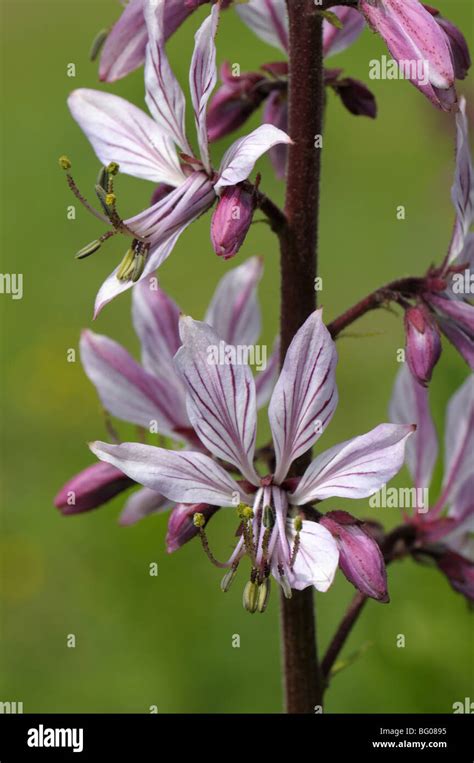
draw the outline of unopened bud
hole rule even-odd
[[[228,259],[232,257],[237,253],[244,241],[252,221],[255,208],[254,194],[244,189],[242,183],[234,186],[224,188],[212,217],[211,226],[211,239],[214,250],[218,256]]]
[[[423,387],[427,385],[431,378],[433,369],[441,355],[441,342],[438,327],[428,308],[423,305],[419,305],[406,310],[405,317],[406,345],[406,357],[408,365],[412,374]]]

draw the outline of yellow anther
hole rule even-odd
[[[119,164],[115,162],[111,162],[106,168],[106,171],[111,175],[116,175],[119,171]]]
[[[115,205],[116,201],[116,195],[113,193],[107,193],[105,197],[105,202],[108,206],[112,207]]]
[[[67,156],[64,155],[59,158],[59,165],[62,169],[67,170],[71,169],[72,165],[71,162]]]
[[[293,523],[294,529],[297,533],[301,532],[303,523],[301,517],[297,515],[294,519]]]
[[[205,518],[203,514],[198,512],[193,515],[193,523],[196,528],[200,528],[204,527],[205,523]]]

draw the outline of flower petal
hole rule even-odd
[[[449,251],[448,263],[452,263],[463,251],[467,235],[474,220],[474,172],[469,141],[467,116],[466,115],[466,98],[460,98],[459,110],[456,115],[457,135],[457,149],[455,178],[451,193],[454,206],[456,210],[456,219]]]
[[[219,282],[213,296],[205,316],[205,322],[214,328],[221,338],[229,344],[239,345],[253,345],[258,340],[261,330],[261,314],[257,296],[257,287],[263,273],[263,260],[258,257],[252,257],[241,265],[229,271]]]
[[[176,355],[175,362],[186,383],[188,391],[188,414],[194,429],[205,446],[216,456],[235,465],[252,484],[260,484],[253,466],[256,432],[256,408],[254,379],[248,365],[229,362],[219,356],[220,351],[225,351],[226,345],[217,333],[208,325],[183,316],[180,325],[182,346]],[[233,349],[233,345],[226,346]]]
[[[175,388],[179,388],[184,402],[185,388],[174,366],[173,359],[181,344],[179,333],[179,323],[180,309],[176,303],[158,286],[156,277],[150,277],[143,280],[133,289],[132,302],[132,317],[135,330],[140,340],[142,353],[142,362],[144,369],[155,375],[165,383],[172,384]]]
[[[119,445],[111,445],[100,441],[90,444],[91,451],[101,460],[112,464],[137,482],[165,496],[170,500],[180,503],[207,503],[211,505],[228,507],[236,505],[241,501],[247,503],[251,500],[225,470],[209,457],[201,453],[182,451],[173,451],[147,445],[134,443],[123,443]]]
[[[215,38],[219,17],[219,5],[216,4],[195,35],[195,46],[190,69],[189,80],[201,158],[207,171],[211,170],[209,154],[207,127],[207,105],[217,80]]]
[[[323,23],[323,52],[325,58],[329,57],[346,49],[360,36],[365,26],[364,17],[356,9],[342,6],[340,7],[336,6],[332,10],[342,23],[342,29],[339,29],[329,22],[325,20]]]
[[[312,447],[332,417],[337,405],[337,389],[335,379],[335,370],[337,359],[335,344],[322,321],[322,310],[316,310],[306,321],[296,334],[287,352],[284,364],[269,405],[269,417],[275,449],[276,459],[275,480],[277,484],[284,479],[293,460]]]
[[[143,64],[145,60],[146,47],[148,40],[148,33],[144,18],[144,0],[129,0],[121,16],[112,29],[105,42],[101,57],[99,75],[102,81],[113,82],[125,76]],[[198,4],[189,4],[180,0],[167,0],[164,9],[164,35],[167,40],[188,16],[195,10]]]
[[[164,132],[187,154],[193,154],[187,139],[185,128],[185,96],[171,68],[165,49],[165,33],[164,16],[165,0],[145,0],[144,13],[148,31],[149,40],[146,51],[145,74],[146,102],[151,114]]]
[[[177,155],[173,143],[147,114],[121,97],[109,93],[88,89],[79,89],[72,92],[68,99],[68,104],[73,117],[86,135],[100,161],[104,166],[114,161],[120,165],[120,171],[138,178],[165,183],[175,186],[180,185],[185,179],[179,164]]]
[[[399,471],[403,463],[406,439],[414,432],[414,426],[408,426],[388,424],[381,424],[369,432],[331,448],[314,459],[307,469],[293,494],[289,495],[290,504],[301,505],[331,497],[364,498],[375,493]]]
[[[292,143],[290,137],[280,129],[269,124],[263,124],[250,134],[235,141],[225,154],[221,163],[218,181],[215,185],[216,194],[221,187],[237,184],[248,178],[257,160],[274,146],[281,143],[286,144]]]
[[[160,513],[168,509],[170,505],[169,500],[155,491],[148,488],[143,488],[134,492],[127,501],[119,517],[119,524],[123,526],[129,526],[135,524],[142,519],[152,514]]]
[[[258,36],[265,42],[273,46],[277,47],[285,53],[288,49],[288,20],[286,4],[286,0],[250,0],[245,5],[241,5],[236,8],[237,13],[245,24]]]
[[[470,375],[464,383],[452,397],[447,406],[445,432],[445,465],[442,494],[436,508],[441,508],[441,505],[454,500],[457,491],[473,471],[474,463],[474,376]]]
[[[134,217],[127,219],[126,224],[135,232],[146,239],[151,247],[144,270],[139,280],[145,279],[159,267],[171,253],[181,233],[196,219],[214,203],[215,195],[212,183],[202,172],[195,172],[187,178],[184,183],[155,204]],[[131,280],[122,281],[117,278],[118,265],[101,286],[96,298],[94,317],[95,319],[104,306],[114,298],[136,284]]]
[[[270,399],[277,381],[279,374],[280,348],[280,339],[278,336],[275,341],[272,353],[268,361],[265,369],[256,374],[255,381],[257,408],[258,410],[266,405]]]
[[[81,337],[80,345],[81,359],[85,372],[94,385],[104,407],[113,415],[121,419],[149,429],[154,421],[160,434],[175,437],[174,430],[189,427],[186,412],[175,393],[173,385],[165,384],[142,369],[123,347],[107,337],[85,330]]]
[[[320,524],[310,521],[303,521],[300,533],[300,542],[293,569],[288,572],[288,578],[291,588],[298,590],[303,590],[312,584],[318,591],[325,592],[331,586],[338,566],[339,558],[339,553],[337,545],[330,532]],[[290,546],[293,546],[295,534],[291,518],[287,523],[287,533]]]
[[[414,379],[407,366],[403,365],[399,372],[396,379],[390,404],[390,418],[393,423],[400,424],[416,424],[417,429],[407,442],[405,454],[406,463],[412,477],[414,485],[417,489],[429,488],[434,467],[438,454],[438,441],[429,406],[429,394],[428,389],[422,386]]]

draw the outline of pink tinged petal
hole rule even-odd
[[[211,241],[216,254],[226,260],[235,256],[243,244],[251,224],[256,206],[255,194],[240,184],[224,188],[219,198],[211,220]]]
[[[433,470],[438,454],[438,441],[429,406],[428,390],[417,383],[406,366],[402,366],[397,376],[390,404],[390,417],[393,422],[399,424],[405,424],[412,423],[416,425],[416,430],[407,442],[405,451],[406,463],[412,477],[414,485],[417,489],[428,488],[431,482]]]
[[[93,318],[96,319],[104,307],[116,297],[136,285],[132,280],[123,281],[118,279],[117,275],[120,266],[117,266],[105,280],[97,293],[95,301]],[[154,248],[152,252],[154,259],[149,258],[146,266],[140,280],[144,279],[150,275],[171,253],[179,237],[187,225],[183,229],[171,234],[165,241]]]
[[[102,81],[113,82],[125,76],[140,66],[144,63],[146,45],[148,37],[143,12],[144,0],[130,0],[119,19],[114,25],[106,40],[102,51],[99,70],[99,76]]]
[[[236,11],[244,23],[259,37],[268,44],[279,48],[285,53],[288,49],[288,20],[286,4],[286,0],[250,0],[246,4],[237,6]]]
[[[366,529],[362,523],[345,511],[332,511],[323,516],[319,522],[333,535],[339,550],[339,565],[346,578],[359,590],[367,596],[385,603],[389,601],[387,589],[387,578],[385,564],[379,545]]]
[[[114,467],[104,463],[95,463],[78,473],[63,486],[54,499],[54,505],[60,510],[63,515],[70,515],[84,512],[101,506],[132,485],[133,481],[122,472]]]
[[[217,81],[215,36],[219,19],[219,5],[214,5],[209,16],[202,24],[195,36],[195,46],[190,68],[189,81],[201,158],[207,171],[211,170],[209,155],[207,128],[207,104]]]
[[[205,322],[214,328],[219,335],[227,343],[237,345],[252,345],[256,343],[261,333],[261,313],[257,296],[257,288],[263,273],[263,260],[258,257],[252,257],[238,267],[230,270],[220,281],[213,296],[205,317]]]
[[[215,200],[213,185],[203,173],[197,172],[188,177],[182,185],[156,204],[136,216],[125,221],[130,228],[139,235],[145,237],[151,246],[145,267],[139,280],[144,280],[160,266],[172,252],[178,239],[190,223],[211,207]],[[118,265],[103,283],[96,297],[94,317],[95,319],[105,305],[117,296],[135,285],[132,280],[122,281],[117,278]]]
[[[119,524],[123,526],[131,526],[147,516],[157,513],[161,513],[169,508],[170,504],[169,500],[155,491],[148,488],[143,488],[134,492],[127,501],[119,517]]]
[[[414,432],[414,426],[402,426],[390,424],[381,424],[366,434],[352,439],[331,448],[314,459],[307,469],[293,494],[289,494],[290,504],[301,505],[330,497],[365,498],[375,493],[399,471],[403,463],[406,440]]]
[[[148,428],[156,422],[156,428],[162,434],[174,437],[174,429],[189,425],[187,418],[181,419],[173,386],[165,384],[142,369],[123,347],[109,338],[85,330],[81,337],[80,348],[82,364],[87,375],[94,385],[104,407],[113,415],[123,420]]]
[[[461,486],[457,491],[448,512],[448,516],[457,521],[462,521],[467,518],[474,518],[474,470],[463,482]],[[474,528],[472,530],[474,533]]]
[[[180,503],[205,503],[216,506],[235,506],[241,501],[247,503],[251,500],[227,472],[208,456],[200,453],[181,451],[173,451],[147,445],[132,443],[123,443],[119,445],[111,445],[101,442],[90,443],[90,450],[101,460],[114,465],[132,479],[146,487],[156,491],[171,500]]]
[[[234,142],[225,154],[220,167],[218,181],[215,185],[216,194],[222,187],[236,185],[249,177],[257,160],[274,146],[280,144],[289,144],[293,142],[286,133],[272,125],[264,124],[248,135]]]
[[[280,341],[279,336],[275,341],[273,350],[265,369],[257,373],[255,377],[255,382],[257,409],[264,407],[270,399],[277,381],[279,374],[280,348]]]
[[[126,6],[120,18],[113,27],[105,42],[101,57],[99,75],[101,80],[111,82],[118,80],[133,71],[144,63],[148,34],[144,17],[144,0],[130,0]],[[194,4],[181,0],[167,0],[164,10],[164,35],[167,40],[181,24],[204,0],[198,0]]]
[[[132,313],[134,328],[140,340],[142,353],[142,363],[145,370],[154,375],[164,383],[173,387],[181,421],[187,421],[185,394],[185,386],[176,371],[173,359],[181,344],[179,333],[179,323],[180,309],[176,304],[163,290],[159,288],[155,277],[150,277],[140,282],[133,291],[132,304]]]
[[[438,502],[436,509],[441,509],[443,505],[455,499],[456,493],[468,477],[474,470],[474,376],[470,375],[464,383],[451,399],[447,407],[445,433],[445,463],[442,493]]]
[[[171,512],[168,525],[168,530],[166,538],[166,546],[168,553],[174,552],[190,540],[199,534],[198,528],[194,525],[193,518],[195,513],[203,514],[207,523],[218,510],[218,507],[210,506],[202,504],[178,504]]]
[[[438,322],[442,331],[455,348],[461,355],[472,370],[474,370],[474,342],[472,338],[455,323],[449,320],[444,320],[439,317]]]
[[[165,49],[164,9],[166,4],[166,0],[145,0],[145,19],[148,30],[149,40],[146,52],[145,73],[146,102],[153,117],[163,131],[186,153],[193,155],[186,137],[185,124],[185,96],[171,68]]]
[[[434,367],[438,361],[441,354],[441,341],[438,327],[429,310],[423,305],[417,305],[407,309],[405,313],[406,359],[411,372],[417,381],[425,387],[430,382]]]
[[[284,364],[269,405],[269,418],[275,448],[276,460],[275,480],[278,484],[284,479],[292,462],[312,447],[332,417],[337,405],[337,389],[335,379],[335,369],[337,361],[337,354],[335,344],[322,321],[322,310],[316,310],[306,321],[296,334],[287,352]]]
[[[338,566],[339,554],[337,544],[329,531],[319,523],[303,520],[300,535],[300,542],[293,569],[288,572],[288,577],[291,588],[298,590],[302,590],[312,585],[319,591],[324,592],[328,590],[332,583]],[[293,520],[289,519],[287,523],[287,534],[290,547],[293,547],[295,536],[293,525]]]
[[[425,7],[434,17],[436,21],[441,28],[445,32],[450,49],[454,67],[456,79],[463,79],[466,77],[471,65],[471,60],[467,42],[463,34],[455,25],[445,18],[435,9],[429,6],[425,5]]]
[[[451,191],[452,200],[456,211],[456,219],[449,251],[448,261],[449,265],[460,255],[465,245],[469,229],[474,221],[474,172],[469,140],[468,123],[466,113],[466,99],[461,98],[458,112],[456,116],[457,135],[456,166],[454,182]]]
[[[261,72],[248,72],[238,76],[233,76],[232,69],[226,61],[221,68],[221,78],[224,84],[217,90],[210,103],[207,114],[207,129],[209,140],[212,142],[229,134],[243,125],[248,118],[260,105],[265,98],[265,94],[256,85],[264,80]]]
[[[431,294],[426,300],[437,309],[436,310],[453,321],[470,336],[474,338],[474,306],[466,302],[456,299],[439,297]]]
[[[468,601],[474,602],[474,564],[460,555],[452,551],[447,551],[438,558],[436,560],[439,570],[447,577],[448,581],[454,590],[465,596]]]
[[[427,68],[426,74],[431,85],[438,89],[448,89],[454,84],[454,73],[450,50],[446,36],[433,17],[418,0],[379,0],[375,3],[368,0],[360,0],[360,9],[369,23],[385,41],[391,54],[396,61],[424,61]],[[411,80],[415,84],[420,84],[415,80]]]
[[[258,485],[259,479],[253,466],[256,432],[256,405],[254,380],[249,365],[233,363],[231,358],[221,358],[220,352],[225,351],[226,345],[217,333],[208,325],[184,316],[179,323],[183,345],[177,353],[175,360],[178,369],[186,383],[188,391],[188,415],[195,430],[205,447],[216,456],[236,466],[250,483]]]
[[[185,180],[173,143],[153,120],[141,110],[124,99],[112,94],[89,89],[79,89],[72,92],[68,99],[68,104],[73,117],[86,135],[101,163],[106,165],[113,161],[119,164],[121,172],[143,179],[158,182],[162,182],[175,186],[180,185]]]
[[[288,128],[288,100],[286,95],[274,90],[267,99],[264,110],[263,117],[263,122],[270,124],[286,132]],[[286,172],[288,153],[287,145],[283,144],[276,144],[269,152],[270,158],[277,178],[284,179]]]
[[[340,7],[336,6],[330,10],[338,16],[343,25],[341,30],[326,20],[323,23],[323,51],[324,57],[328,57],[347,49],[361,34],[365,26],[364,17],[355,9],[342,6]]]
[[[158,247],[177,231],[182,232],[188,224],[197,218],[215,202],[215,194],[213,184],[204,173],[198,171],[189,175],[180,187],[176,189],[154,205],[135,216],[126,220],[126,224],[136,233],[145,238],[152,245],[146,270],[149,271],[157,268],[163,260],[163,256],[155,257],[154,247]],[[154,266],[149,268],[151,260]]]

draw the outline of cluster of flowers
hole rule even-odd
[[[81,361],[107,411],[180,444],[177,450],[136,443],[92,443],[91,450],[100,460],[67,482],[54,501],[63,514],[75,514],[96,508],[132,485],[141,485],[127,501],[120,520],[124,526],[171,507],[167,543],[170,553],[197,535],[214,564],[226,569],[221,588],[227,590],[245,556],[250,560],[250,576],[244,590],[244,605],[251,613],[266,609],[272,576],[286,593],[312,585],[326,592],[338,567],[362,593],[382,602],[388,601],[385,561],[374,530],[345,511],[320,512],[320,502],[330,497],[361,499],[374,494],[402,468],[405,457],[416,488],[428,487],[437,454],[437,441],[429,410],[427,386],[441,351],[440,329],[473,368],[474,310],[467,291],[456,288],[458,276],[471,272],[474,252],[474,175],[469,151],[465,102],[456,96],[455,79],[465,77],[471,61],[463,35],[437,11],[415,0],[361,0],[356,7],[336,6],[324,21],[324,53],[327,58],[353,43],[367,23],[383,37],[394,59],[421,58],[429,63],[430,83],[412,82],[439,108],[457,113],[457,156],[453,200],[457,214],[449,251],[440,266],[431,268],[412,290],[397,297],[405,311],[407,363],[397,377],[391,407],[392,420],[317,455],[300,478],[290,476],[293,462],[312,448],[329,423],[337,407],[336,346],[317,309],[294,336],[278,375],[278,340],[266,369],[253,376],[247,365],[208,363],[208,348],[223,341],[232,345],[253,345],[259,338],[261,321],[256,289],[262,276],[262,262],[255,257],[227,273],[219,283],[203,322],[181,315],[177,304],[159,287],[154,272],[170,254],[182,230],[217,203],[210,227],[214,251],[225,259],[233,257],[243,243],[259,199],[259,189],[248,180],[258,158],[269,150],[277,175],[284,178],[288,144],[286,99],[289,72],[287,61],[262,65],[261,71],[234,75],[227,63],[222,70],[223,84],[210,100],[217,81],[215,39],[220,11],[233,5],[231,0],[214,3],[196,34],[189,79],[200,155],[194,154],[185,132],[185,96],[169,64],[164,42],[204,0],[131,0],[105,41],[100,64],[100,79],[112,82],[145,63],[146,101],[152,117],[116,95],[90,90],[75,90],[68,99],[71,113],[89,139],[102,165],[96,189],[109,231],[79,253],[85,257],[118,232],[132,239],[126,256],[99,289],[94,314],[124,290],[134,287],[132,317],[142,348],[141,366],[115,341],[85,330],[81,340]],[[447,409],[445,475],[439,500],[430,508],[405,517],[414,558],[432,558],[456,590],[474,600],[473,495],[473,459],[474,389],[471,375],[452,399]],[[285,0],[252,0],[234,9],[260,38],[286,52],[289,44]],[[157,183],[150,207],[125,221],[118,214],[113,183],[118,170]],[[218,563],[210,550],[206,530],[207,521],[222,507],[234,507],[238,514],[237,543],[228,561]],[[362,82],[342,76],[342,69],[327,69],[324,80],[352,113],[376,117],[375,99]],[[208,144],[238,128],[264,102],[264,124],[229,147],[217,171],[211,165]],[[256,448],[257,409],[267,404],[273,443],[265,475],[256,470],[263,456]],[[61,158],[71,187],[78,193],[66,157]]]

